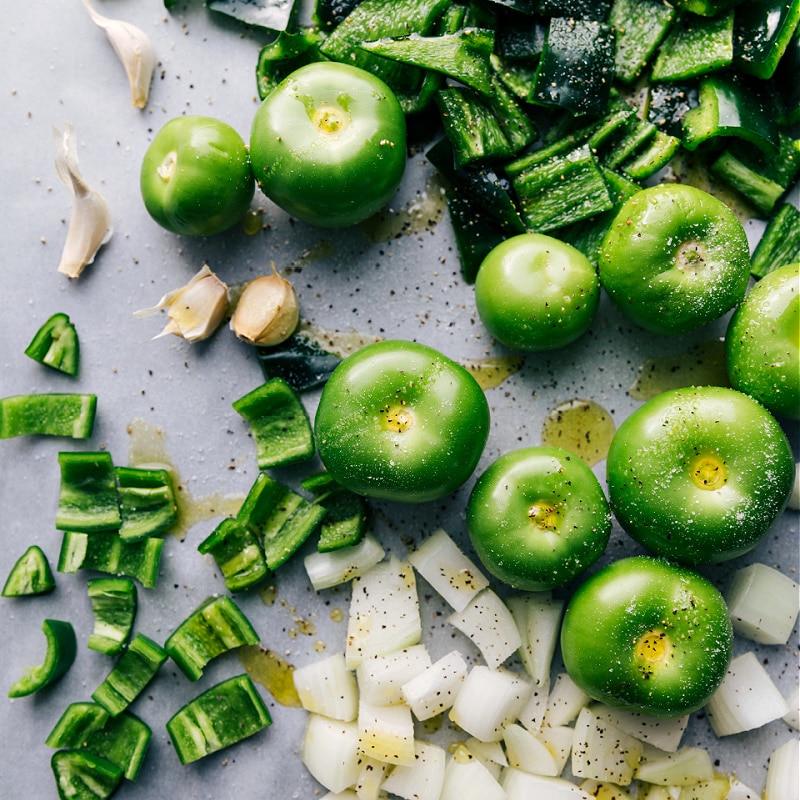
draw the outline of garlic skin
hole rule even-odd
[[[131,23],[102,16],[92,6],[88,0],[83,2],[96,25],[103,29],[124,67],[129,81],[131,92],[131,104],[137,108],[144,108],[148,101],[150,87],[155,66],[155,52],[151,41],[146,33]]]
[[[201,341],[211,336],[223,321],[228,311],[229,303],[228,287],[211,270],[207,264],[184,286],[165,294],[156,306],[134,312],[134,317],[141,318],[149,316],[167,307],[169,321],[163,330],[153,338],[159,338],[168,334],[173,334],[191,342]]]
[[[85,182],[79,170],[75,129],[72,124],[67,123],[63,132],[54,127],[53,133],[56,146],[55,167],[59,179],[68,189],[72,198],[72,211],[66,239],[57,271],[71,278],[78,278],[85,266],[92,263],[99,248],[110,240],[113,230],[111,215],[104,198]]]
[[[265,346],[277,345],[288,339],[297,327],[299,320],[299,303],[293,284],[277,273],[273,263],[271,275],[262,275],[248,282],[242,292],[229,325],[238,338],[250,344]]]

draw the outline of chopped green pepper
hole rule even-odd
[[[319,32],[313,29],[304,29],[296,32],[280,31],[274,39],[261,48],[257,62],[256,73],[257,86],[259,97],[262,100],[287,76],[297,68],[320,58],[318,47],[320,37]]]
[[[81,439],[88,438],[92,434],[98,398],[93,394],[61,393],[35,393],[0,398],[0,439],[4,439],[27,435],[43,435]]]
[[[135,584],[129,578],[121,577],[91,579],[86,585],[94,616],[94,629],[88,640],[88,648],[111,656],[121,651],[130,636],[137,608],[137,593]]]
[[[178,517],[177,505],[171,479],[168,470],[159,468],[115,467],[114,471],[117,483],[121,517],[120,537],[126,541],[133,541],[162,533],[175,523]]]
[[[761,238],[756,246],[751,259],[751,274],[758,279],[784,265],[800,261],[800,210],[789,203],[783,203],[775,214],[771,217]]]
[[[36,545],[31,545],[16,562],[12,568],[4,585],[2,592],[2,597],[16,597],[45,594],[51,592],[55,587],[55,580],[49,563],[42,549]]]
[[[313,457],[314,449],[313,431],[309,417],[297,393],[287,381],[276,377],[235,401],[233,407],[249,424],[255,441],[258,466],[261,470],[308,460]]]
[[[246,525],[261,543],[267,565],[273,571],[284,563],[306,540],[325,516],[326,511],[323,507],[309,502],[303,497],[264,473],[260,473],[250,490],[237,516],[237,520]]]
[[[76,330],[68,315],[63,313],[56,313],[51,316],[38,330],[24,352],[27,356],[40,363],[72,376],[77,375],[79,366],[79,342]]]
[[[800,20],[800,0],[749,0],[737,6],[735,11],[733,44],[734,48],[734,65],[742,71],[763,79],[771,79],[788,47]]]
[[[108,712],[101,706],[93,702],[79,701],[72,703],[67,707],[46,739],[45,744],[53,749],[66,748],[83,748],[93,733],[103,728],[109,718]]]
[[[223,681],[192,700],[182,708],[167,722],[166,727],[181,763],[187,764],[232,745],[268,727],[272,721],[266,705],[249,677],[244,673]]]
[[[631,83],[636,80],[649,62],[666,35],[675,17],[675,9],[661,0],[614,0],[609,16],[609,23],[615,31],[615,73],[617,78],[625,83]]]
[[[86,532],[118,530],[121,524],[121,515],[112,459],[107,451],[92,452],[59,452],[58,458],[61,474],[60,491],[56,516],[56,525],[60,530]]]
[[[229,591],[235,592],[250,588],[256,585],[268,575],[269,571],[260,545],[256,537],[248,527],[237,519],[229,517],[222,520],[210,535],[198,545],[198,551],[202,554],[208,554],[212,556],[223,574],[225,584]]]
[[[53,754],[51,765],[55,777],[58,794],[61,800],[103,800],[110,797],[116,791],[123,779],[123,771],[109,760],[95,755],[84,750],[64,749]]]
[[[204,668],[214,657],[245,644],[256,644],[259,640],[258,635],[247,617],[229,597],[222,595],[208,598],[180,624],[165,642],[164,649],[190,680],[197,680],[202,676]]]
[[[75,531],[65,531],[57,568],[59,572],[72,574],[81,569],[92,569],[114,575],[121,575],[135,578],[146,588],[154,587],[157,581],[164,540],[159,537],[151,537],[133,542],[125,542],[114,532],[83,533]]]
[[[324,383],[342,359],[338,356],[323,349],[302,332],[296,332],[280,345],[269,347],[255,347],[256,354],[266,380],[278,377],[282,378],[298,392],[313,388]]]
[[[140,771],[152,737],[152,732],[149,726],[139,718],[129,713],[122,713],[108,719],[103,727],[91,733],[86,743],[86,751],[109,761],[122,770],[124,777],[132,781],[136,780]]]
[[[168,657],[166,650],[148,637],[140,633],[135,637],[109,673],[92,695],[93,700],[105,709],[110,715],[115,716],[121,713],[136,699],[155,676],[160,667]]]
[[[317,546],[318,552],[328,552],[356,544],[363,537],[366,521],[366,504],[363,497],[347,489],[340,484],[327,472],[320,472],[305,478],[301,484],[303,489],[312,493],[315,497],[315,502],[326,509],[326,514],[320,525],[320,534]]]
[[[40,665],[33,667],[10,687],[8,697],[15,698],[26,696],[36,692],[60,678],[70,667],[74,661],[77,649],[76,637],[72,624],[66,621],[51,619],[45,619],[42,624],[42,630],[46,639],[46,653],[44,661]]]

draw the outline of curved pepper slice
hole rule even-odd
[[[83,750],[64,749],[55,753],[51,760],[51,767],[55,777],[58,796],[64,800],[78,798],[95,798],[99,800],[110,797],[117,789],[123,778],[123,771],[110,761]]]
[[[2,590],[2,597],[17,597],[44,594],[52,591],[55,587],[55,581],[52,570],[42,549],[36,545],[31,545],[16,562],[10,572]]]
[[[72,624],[66,621],[50,619],[45,619],[41,625],[46,638],[47,647],[45,659],[41,665],[32,668],[9,688],[8,696],[12,698],[27,696],[43,688],[56,680],[64,674],[72,664],[75,658],[77,649],[75,632]]]
[[[24,352],[27,356],[40,363],[65,373],[71,376],[77,375],[79,366],[79,342],[76,330],[68,315],[63,313],[56,313],[51,316],[38,330]]]

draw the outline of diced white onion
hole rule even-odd
[[[358,707],[358,690],[353,672],[346,667],[344,654],[338,653],[295,669],[293,673],[294,684],[303,708],[310,712],[343,721],[352,721],[356,719]]]
[[[444,656],[408,682],[402,688],[402,697],[418,720],[427,720],[451,708],[468,672],[468,665],[461,654],[455,650]]]
[[[409,562],[448,604],[458,612],[463,611],[474,596],[489,585],[488,580],[478,568],[463,552],[445,530],[440,528],[434,532],[417,547],[408,557]]]
[[[369,570],[383,559],[385,552],[375,536],[367,532],[357,544],[324,553],[314,552],[305,557],[304,564],[309,579],[316,592],[347,582]]]
[[[575,726],[571,763],[572,772],[576,777],[587,778],[615,783],[624,786],[630,784],[634,771],[642,757],[643,747],[642,743],[599,717],[587,706],[580,711]]]
[[[396,766],[387,777],[383,784],[384,791],[408,800],[439,800],[443,786],[446,762],[446,752],[441,746],[428,742],[417,740],[414,747],[415,755],[413,763],[406,766]]]
[[[796,582],[778,570],[761,563],[755,563],[738,570],[734,573],[725,595],[730,612],[734,631],[745,638],[763,644],[784,644],[788,642],[800,610],[800,588]]]
[[[569,780],[558,778],[534,775],[515,768],[510,767],[503,770],[500,782],[506,793],[507,800],[592,800],[591,796]]]
[[[546,726],[539,731],[538,736],[548,747],[556,760],[560,775],[564,770],[570,758],[571,754],[574,736],[574,728],[567,726],[550,727]]]
[[[500,741],[484,742],[474,737],[470,737],[464,742],[463,746],[468,752],[472,756],[479,760],[490,772],[497,779],[499,777],[502,767],[508,767],[507,757]]]
[[[410,765],[414,763],[414,731],[413,720],[410,709],[405,705],[377,706],[366,703],[362,699],[359,704],[358,723],[358,747],[361,753],[376,760],[392,764]]]
[[[525,728],[533,732],[539,732],[542,728],[547,707],[549,694],[549,681],[542,684],[532,683],[531,691],[528,699],[526,703],[519,713],[517,719]]]
[[[503,736],[506,752],[510,766],[538,775],[557,777],[561,772],[557,760],[548,746],[535,735],[518,724],[514,723],[504,727]]]
[[[315,714],[309,714],[303,741],[301,758],[303,763],[314,778],[328,790],[332,792],[341,792],[353,786],[359,775],[358,729],[355,723],[334,720]]]
[[[564,606],[563,600],[553,598],[549,592],[542,592],[520,595],[508,598],[507,602],[517,625],[521,638],[520,657],[526,670],[536,685],[542,685],[549,682],[552,660],[560,634],[561,618]]]
[[[389,771],[395,767],[391,765],[362,755],[361,766],[355,789],[357,800],[378,800],[384,796],[381,787]]]
[[[704,781],[711,781],[714,777],[714,770],[709,753],[704,748],[685,746],[672,753],[659,752],[653,753],[649,751],[639,763],[633,774],[638,779],[649,783],[667,786],[685,786]]]
[[[720,737],[755,729],[784,716],[789,711],[786,702],[770,676],[751,650],[733,659],[720,686],[705,706],[709,721],[715,733]]]
[[[414,573],[410,565],[392,556],[386,561],[380,562],[363,575],[356,577],[352,583],[352,592],[349,612],[345,656],[348,667],[356,668],[364,658],[388,654],[420,642],[422,628],[419,611],[419,604]]]
[[[544,720],[544,725],[555,726],[562,726],[573,722],[582,708],[588,704],[590,697],[581,689],[577,685],[565,671],[557,675],[548,699]]]
[[[596,702],[592,707],[593,712],[630,735],[659,749],[666,752],[675,752],[678,748],[689,721],[689,714],[680,717],[660,719],[626,709],[612,707]]]
[[[506,800],[506,793],[491,772],[480,760],[474,759],[460,760],[457,750],[446,766],[440,800]]]
[[[580,788],[587,792],[589,795],[597,800],[636,800],[633,795],[621,787],[611,783],[598,781],[590,779],[585,779],[580,784]]]
[[[515,720],[520,709],[524,706],[531,689],[530,684],[515,673],[504,669],[492,669],[484,665],[476,665],[471,669],[463,683],[449,714],[450,719],[464,731],[482,741],[499,741],[502,737],[502,730],[505,725]]]
[[[472,599],[463,611],[452,614],[448,619],[451,624],[467,636],[478,648],[489,667],[498,667],[517,651],[521,644],[520,634],[510,610],[499,596],[492,589],[485,589]]]
[[[403,701],[401,692],[403,685],[421,673],[432,664],[426,645],[417,644],[386,655],[374,656],[363,660],[356,669],[357,684],[361,699],[373,705],[384,705],[397,704]]]
[[[800,739],[792,739],[777,748],[772,752],[768,763],[764,796],[764,800],[799,800],[800,790],[798,779],[800,772]]]

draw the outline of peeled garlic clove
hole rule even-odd
[[[79,171],[74,125],[66,123],[64,133],[53,127],[53,133],[56,145],[55,167],[58,177],[70,192],[72,199],[72,212],[66,240],[57,270],[71,278],[77,278],[88,264],[92,263],[99,248],[110,239],[113,231],[111,216],[107,205],[102,196],[85,182]]]
[[[84,0],[84,4],[96,25],[104,30],[126,71],[131,89],[131,102],[134,107],[144,108],[147,103],[155,65],[155,52],[151,41],[145,32],[130,23],[105,17],[96,12],[88,0]]]
[[[231,320],[231,328],[238,337],[249,344],[271,346],[279,344],[287,339],[295,330],[299,321],[299,302],[292,283],[278,275],[273,265],[273,274],[259,276],[248,283],[243,290]]]
[[[183,287],[172,291],[164,295],[156,306],[134,312],[134,317],[141,318],[149,316],[165,308],[168,309],[169,321],[166,326],[154,339],[171,333],[193,343],[210,337],[223,321],[228,310],[229,303],[228,288],[210,269],[206,264],[202,269]]]

